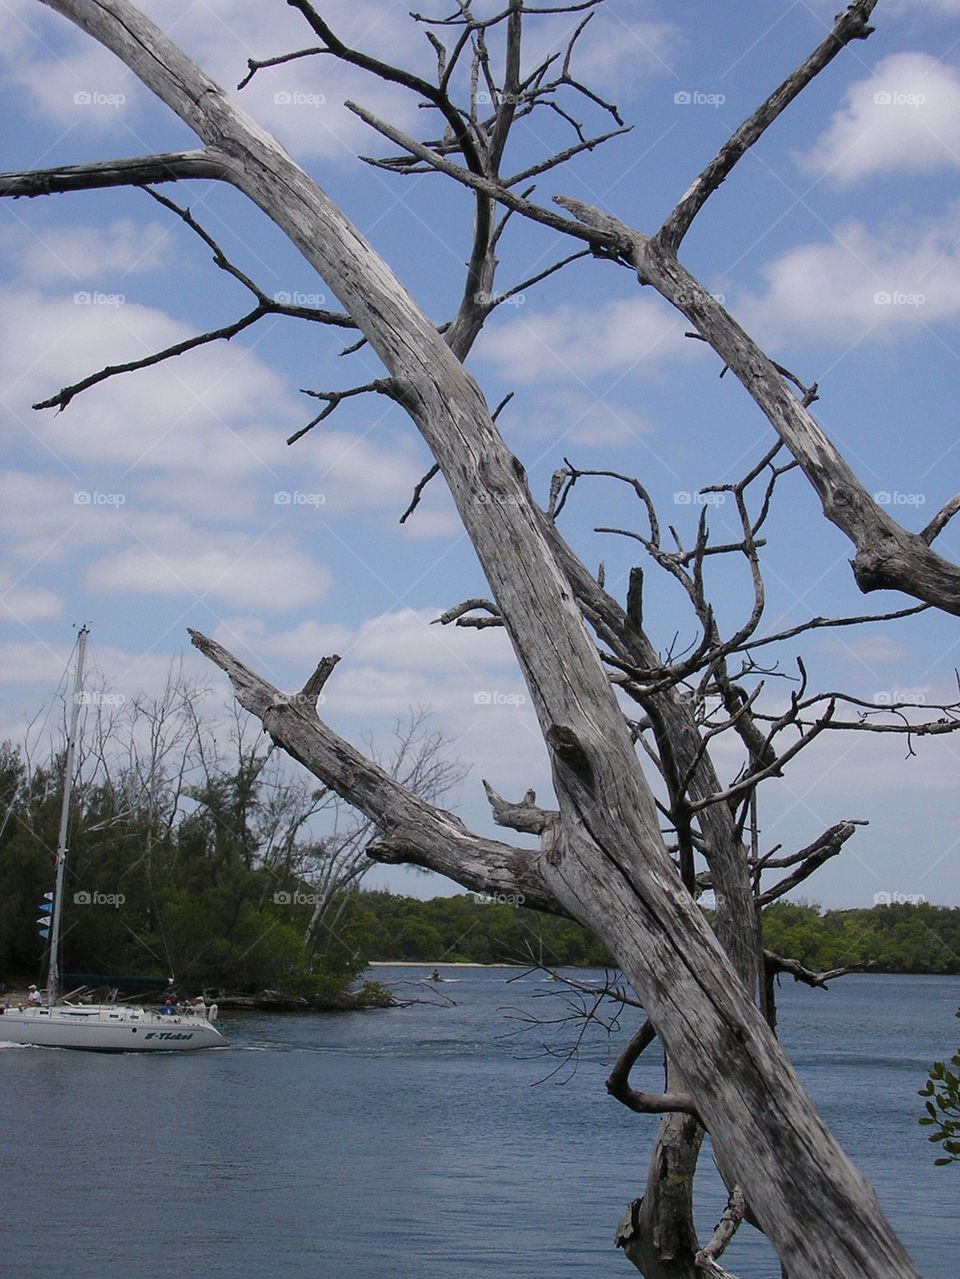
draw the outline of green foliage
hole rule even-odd
[[[177,820],[158,824],[155,801],[129,776],[75,787],[70,816],[70,849],[64,895],[62,971],[120,974],[173,973],[182,988],[252,992],[272,987],[307,996],[320,988],[343,989],[362,971],[357,945],[332,947],[330,957],[307,946],[306,933],[313,908],[287,909],[273,900],[279,884],[305,888],[291,868],[302,846],[291,840],[286,867],[267,860],[276,823],[277,790],[263,772],[264,752],[240,750],[231,765],[211,770],[204,785],[190,792]],[[6,981],[45,979],[47,961],[35,922],[42,895],[53,888],[61,792],[59,760],[35,770],[29,780],[17,750],[0,745],[0,816],[5,815],[0,836],[0,974]],[[301,819],[294,804],[286,818],[295,831]],[[260,818],[270,804],[269,822]]]
[[[367,1008],[383,1008],[392,1006],[394,1002],[394,996],[390,989],[377,981],[365,980],[362,985],[357,995],[357,1001],[360,1007]]]
[[[960,1051],[950,1059],[950,1065],[957,1069],[952,1070],[942,1062],[935,1062],[931,1068],[927,1081],[918,1094],[925,1099],[925,1114],[919,1118],[919,1125],[933,1127],[934,1131],[929,1135],[928,1141],[941,1144],[944,1154],[934,1160],[935,1165],[944,1166],[960,1161]],[[955,1015],[960,1019],[960,1008]]]
[[[428,964],[447,962],[542,964],[546,967],[579,965],[612,966],[608,953],[582,927],[572,921],[499,902],[489,902],[474,893],[423,901],[384,892],[362,892],[351,895],[342,916],[342,927],[350,932],[366,962],[398,960]]]
[[[868,909],[834,910],[822,913],[817,905],[780,901],[768,907],[763,914],[764,945],[776,953],[799,961],[807,967],[820,972],[853,964],[871,963],[877,971],[922,974],[959,974],[960,966],[960,910],[926,903],[878,905]]]
[[[322,793],[294,786],[270,772],[265,750],[239,736],[229,763],[217,755],[216,743],[202,742],[202,784],[148,788],[143,775],[120,771],[74,787],[64,913],[63,970],[114,974],[172,972],[185,987],[250,992],[269,988],[332,1002],[374,960],[610,966],[612,961],[600,944],[576,923],[469,893],[424,902],[383,892],[357,892],[356,879],[329,873],[331,848],[306,838],[304,822],[321,807]],[[817,906],[779,901],[764,913],[765,945],[818,971],[870,960],[885,971],[951,973],[960,972],[960,910],[909,903],[822,914]],[[34,919],[43,894],[52,889],[62,781],[62,759],[28,771],[18,752],[7,743],[0,750],[0,978],[40,981],[46,966]]]

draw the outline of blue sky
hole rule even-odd
[[[159,688],[177,656],[226,698],[225,683],[188,649],[187,626],[211,633],[281,688],[298,688],[323,653],[344,658],[327,689],[324,716],[350,740],[383,739],[395,716],[426,705],[473,770],[450,801],[476,829],[491,831],[479,779],[514,797],[532,785],[548,801],[550,781],[537,727],[505,635],[431,626],[442,610],[487,588],[439,479],[403,528],[397,522],[430,458],[404,414],[379,396],[351,399],[292,448],[283,442],[318,410],[300,388],[333,390],[380,375],[369,351],[343,357],[344,332],[278,318],[168,365],[116,378],[79,396],[59,415],[29,406],[106,363],[132,359],[243,315],[250,297],[211,263],[209,250],[175,217],[140,191],[107,191],[0,203],[0,400],[3,417],[0,736],[16,739],[59,682],[79,621],[91,625],[95,658],[109,684],[124,696]],[[879,3],[872,37],[845,50],[744,159],[698,217],[680,257],[775,358],[821,389],[814,413],[866,485],[917,530],[960,488],[956,396],[960,307],[960,3]],[[561,461],[637,474],[683,539],[693,538],[701,486],[736,480],[773,441],[765,420],[708,349],[683,337],[685,322],[621,268],[587,259],[497,310],[468,361],[491,405],[515,392],[499,423],[541,502]],[[564,193],[608,209],[641,231],[652,232],[737,123],[824,37],[837,4],[606,3],[586,31],[574,70],[620,109],[633,131],[539,181],[537,199]],[[804,891],[826,905],[870,905],[879,892],[960,904],[959,741],[918,741],[912,759],[900,738],[827,733],[759,798],[764,846],[795,850],[844,817],[871,821]],[[341,106],[351,97],[413,132],[426,126],[415,97],[325,60],[305,60],[262,73],[238,97],[341,206],[438,324],[453,313],[461,289],[472,215],[469,195],[434,175],[400,179],[361,165],[356,154],[384,154],[380,139]],[[33,0],[0,2],[5,171],[190,148],[195,140],[110,56]],[[814,684],[880,703],[908,695],[930,704],[954,698],[960,645],[955,619],[931,614],[858,632],[815,632],[778,651],[783,673],[802,655]],[[890,593],[861,597],[849,571],[850,546],[822,517],[806,481],[794,473],[782,479],[768,531],[764,634],[818,615],[886,611],[910,602]],[[298,15],[276,2],[156,0],[142,7],[225,86],[237,85],[250,57],[262,58],[316,43]],[[233,192],[208,183],[165,185],[266,293],[337,310],[335,298],[270,224]],[[639,546],[592,531],[597,524],[640,526],[626,494],[600,481],[580,485],[561,525],[588,565],[605,561],[607,586],[622,599]],[[402,5],[360,1],[320,6],[349,41],[428,75],[431,53]],[[503,238],[498,288],[506,290],[572,249],[556,233],[517,224]],[[696,633],[678,592],[649,573],[646,622],[658,645]],[[544,115],[517,129],[516,168],[571,140],[561,120]],[[716,570],[717,612],[732,627],[750,605],[743,573]],[[531,28],[530,58],[567,38],[569,17]],[[374,881],[428,893],[440,882],[379,870]],[[569,97],[566,104],[597,133],[608,127],[600,113]],[[960,532],[951,525],[937,542],[941,555],[960,560]],[[740,760],[733,745],[718,746],[717,767],[729,778]],[[733,528],[730,506],[710,511],[717,541]],[[771,676],[765,696],[782,701],[790,685]]]

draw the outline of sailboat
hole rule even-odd
[[[182,1051],[224,1045],[226,1041],[216,1025],[217,1005],[208,1007],[200,1000],[181,1013],[168,1003],[163,1014],[137,1005],[74,1003],[62,993],[59,954],[69,809],[78,726],[87,628],[82,626],[78,638],[72,709],[68,737],[57,851],[55,889],[44,895],[39,921],[41,936],[49,938],[49,973],[45,992],[30,995],[37,1000],[22,1007],[7,1007],[0,1016],[0,1043],[121,1052]]]

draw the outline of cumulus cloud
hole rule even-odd
[[[63,599],[55,592],[44,588],[27,585],[13,579],[9,573],[0,573],[0,615],[3,619],[24,624],[61,617],[63,609]]]
[[[545,387],[537,393],[536,400],[522,416],[517,413],[516,428],[522,430],[525,437],[556,442],[563,440],[569,444],[610,445],[622,443],[651,435],[654,429],[643,414],[634,408],[610,399],[601,399],[567,387],[561,392]],[[509,435],[514,428],[514,422],[508,415],[503,421],[502,429]]]
[[[157,270],[167,265],[172,255],[172,226],[153,221],[140,227],[129,218],[121,218],[104,227],[91,226],[49,227],[34,232],[23,226],[5,233],[2,239],[10,264],[24,278],[36,284],[64,281],[98,283]]]
[[[736,300],[734,311],[739,321],[763,343],[776,344],[792,334],[801,334],[808,339],[884,340],[939,321],[955,321],[960,315],[960,206],[953,206],[944,217],[916,228],[897,224],[877,232],[854,220],[838,225],[830,240],[798,246],[770,262],[763,270],[767,288],[760,296],[744,295]]]
[[[960,73],[953,67],[925,53],[895,53],[883,59],[868,78],[855,82],[847,91],[846,100],[809,152],[796,157],[804,171],[829,177],[837,183],[849,183],[878,173],[921,172],[960,167]]]
[[[518,313],[516,318],[485,331],[478,344],[478,356],[495,365],[505,377],[525,384],[544,377],[580,380],[601,373],[626,372],[641,373],[684,349],[682,318],[657,300],[633,297],[592,307],[567,304],[545,313]]]
[[[405,507],[415,485],[426,467],[412,431],[400,437],[381,421],[365,432],[329,430],[301,445],[305,472],[316,487],[324,492],[324,508],[335,511],[349,508],[390,507],[399,516]]]
[[[82,481],[73,477],[10,469],[0,472],[0,527],[7,556],[17,560],[23,569],[38,565],[59,564],[86,548],[114,544],[122,534],[122,528],[116,516],[120,506],[116,494],[109,494],[114,500],[107,502],[108,493],[84,487]]]
[[[263,59],[318,43],[304,19],[284,6],[252,5],[243,0],[209,0],[201,6],[184,0],[146,0],[139,6],[252,115],[295,153],[352,161],[359,141],[370,137],[370,130],[342,106],[347,97],[361,100],[377,114],[408,125],[419,117],[415,95],[329,58],[304,59],[263,71],[239,94],[235,87],[246,73],[248,58]],[[154,98],[115,56],[58,16],[35,13],[35,7],[7,0],[1,32],[12,38],[0,49],[7,83],[25,92],[35,110],[57,126],[93,134],[138,134]],[[406,12],[373,0],[355,0],[336,17],[337,31],[346,42],[386,59],[395,59],[400,48],[415,68],[428,73],[433,56],[425,40],[410,39],[411,24]],[[139,137],[128,143],[130,153],[144,149]],[[157,107],[170,119],[168,108]]]
[[[307,410],[302,399],[288,393],[281,377],[240,341],[210,344],[160,365],[115,377],[76,396],[65,413],[35,413],[31,404],[107,365],[139,358],[186,339],[194,330],[157,309],[84,289],[66,297],[48,297],[33,288],[0,290],[0,322],[7,338],[0,348],[0,379],[4,409],[75,481],[73,489],[98,487],[168,506],[173,501],[200,514],[235,519],[258,510],[272,521],[317,513],[333,518],[355,510],[377,511],[394,523],[429,463],[413,432],[386,420],[393,406],[373,396],[367,402],[373,411],[366,430],[327,430],[310,435],[292,452],[285,444],[286,435],[303,424]],[[451,535],[460,525],[440,481],[428,491],[413,536]]]
[[[434,725],[454,741],[452,751],[475,765],[474,790],[479,790],[479,777],[488,777],[496,788],[524,790],[532,784],[549,803],[549,772],[535,714],[506,635],[501,630],[478,631],[431,624],[444,606],[425,608],[399,607],[346,628],[333,620],[299,624],[289,631],[267,630],[259,620],[229,614],[216,630],[216,638],[281,687],[299,687],[320,656],[336,652],[342,660],[325,688],[322,717],[361,746],[368,728],[404,715],[413,707],[428,707],[435,715]]]
[[[46,447],[62,459],[109,462],[115,469],[139,467],[202,468],[235,474],[259,471],[269,474],[283,449],[281,429],[269,430],[262,425],[295,408],[284,396],[281,380],[255,355],[237,344],[211,344],[167,364],[114,378],[76,398],[66,413],[41,419],[29,406],[61,387],[107,365],[140,358],[190,336],[194,330],[158,310],[123,300],[123,295],[80,290],[70,297],[48,298],[33,290],[9,289],[0,294],[0,319],[7,337],[0,351],[0,380],[5,388],[4,403],[31,432],[41,430]]]
[[[330,585],[330,572],[293,543],[281,538],[226,530],[198,530],[182,521],[154,519],[137,520],[137,526],[127,525],[132,541],[121,550],[103,555],[91,564],[86,576],[90,589],[130,596],[153,594],[182,596],[186,599],[211,599],[240,608],[289,609],[313,604],[323,596]]]
[[[615,0],[594,11],[589,22],[577,41],[571,64],[571,73],[597,91],[621,97],[630,97],[643,82],[645,76],[668,70],[681,41],[680,31],[673,23],[647,18],[637,11],[644,7],[632,0],[628,4]],[[569,40],[582,20],[582,13],[556,14],[550,21],[528,22],[525,30],[523,74],[528,74],[550,54],[565,54]]]

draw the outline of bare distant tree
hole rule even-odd
[[[564,213],[531,202],[530,182],[620,130],[620,115],[573,75],[576,34],[565,53],[522,72],[522,30],[534,14],[593,10],[601,0],[539,7],[512,0],[488,17],[463,0],[443,19],[420,18],[436,56],[436,75],[429,80],[347,46],[308,0],[290,0],[320,43],[287,57],[334,57],[411,91],[439,126],[424,143],[355,105],[353,109],[400,150],[373,163],[401,175],[433,169],[465,184],[476,194],[473,240],[459,309],[440,333],[345,216],[291,158],[128,0],[45,0],[111,50],[200,137],[200,150],[5,176],[0,193],[13,196],[204,177],[230,183],[268,215],[314,267],[345,308],[341,314],[279,305],[233,266],[189,213],[156,194],[214,249],[216,263],[248,288],[255,306],[240,320],[151,357],[96,372],[43,402],[63,408],[89,385],[238,332],[277,311],[358,332],[384,365],[384,377],[344,389],[317,391],[326,417],[348,396],[386,394],[406,410],[433,454],[483,568],[493,597],[480,608],[505,626],[526,681],[550,759],[557,811],[490,797],[503,824],[540,834],[539,852],[479,837],[455,817],[414,794],[318,719],[315,702],[336,661],[325,657],[299,693],[280,693],[213,641],[195,634],[195,644],[229,674],[239,700],[286,750],[364,813],[381,834],[367,851],[378,860],[426,865],[480,891],[521,892],[529,905],[571,916],[590,928],[614,956],[650,1019],[637,1038],[660,1037],[671,1065],[667,1092],[634,1105],[669,1114],[667,1146],[684,1160],[697,1144],[691,1127],[707,1128],[731,1196],[731,1218],[746,1212],[767,1234],[793,1279],[911,1276],[916,1273],[865,1183],[815,1113],[754,1000],[760,959],[754,881],[737,812],[764,770],[780,767],[775,724],[763,724],[723,665],[752,634],[721,638],[696,583],[707,543],[666,555],[651,524],[645,547],[666,569],[692,574],[690,598],[703,626],[696,658],[663,663],[643,629],[641,580],[635,578],[624,606],[614,600],[567,546],[556,528],[557,491],[544,510],[530,496],[522,466],[503,443],[484,398],[462,364],[488,315],[507,298],[588,253],[621,264],[676,306],[748,390],[856,549],[854,571],[862,590],[894,586],[950,612],[960,612],[960,570],[933,553],[931,543],[960,504],[955,498],[918,534],[903,529],[872,500],[808,412],[816,391],[771,362],[676,257],[694,217],[743,155],[811,79],[852,41],[867,37],[874,0],[857,0],[838,17],[824,41],[733,135],[652,237],[581,203],[559,197]],[[495,292],[496,249],[509,217],[526,216],[577,241],[577,249],[530,279]],[[700,670],[749,753],[747,774],[728,788],[719,783],[708,749],[711,730],[680,683]],[[513,174],[502,171],[511,126],[535,111],[557,112],[572,128],[570,146]],[[646,1275],[718,1274],[724,1233],[673,1269],[663,1249],[650,1248],[638,1214],[623,1242]],[[676,862],[664,842],[657,804],[638,761],[637,741],[649,739],[669,779]],[[702,852],[719,907],[716,937],[696,905],[695,849]],[[607,132],[590,135],[572,115],[571,96],[608,113]],[[809,734],[824,717],[799,698],[784,723]],[[610,673],[650,720],[632,729],[618,703]],[[740,551],[749,559],[755,531],[748,519]],[[503,38],[498,70],[491,50],[495,32]]]

